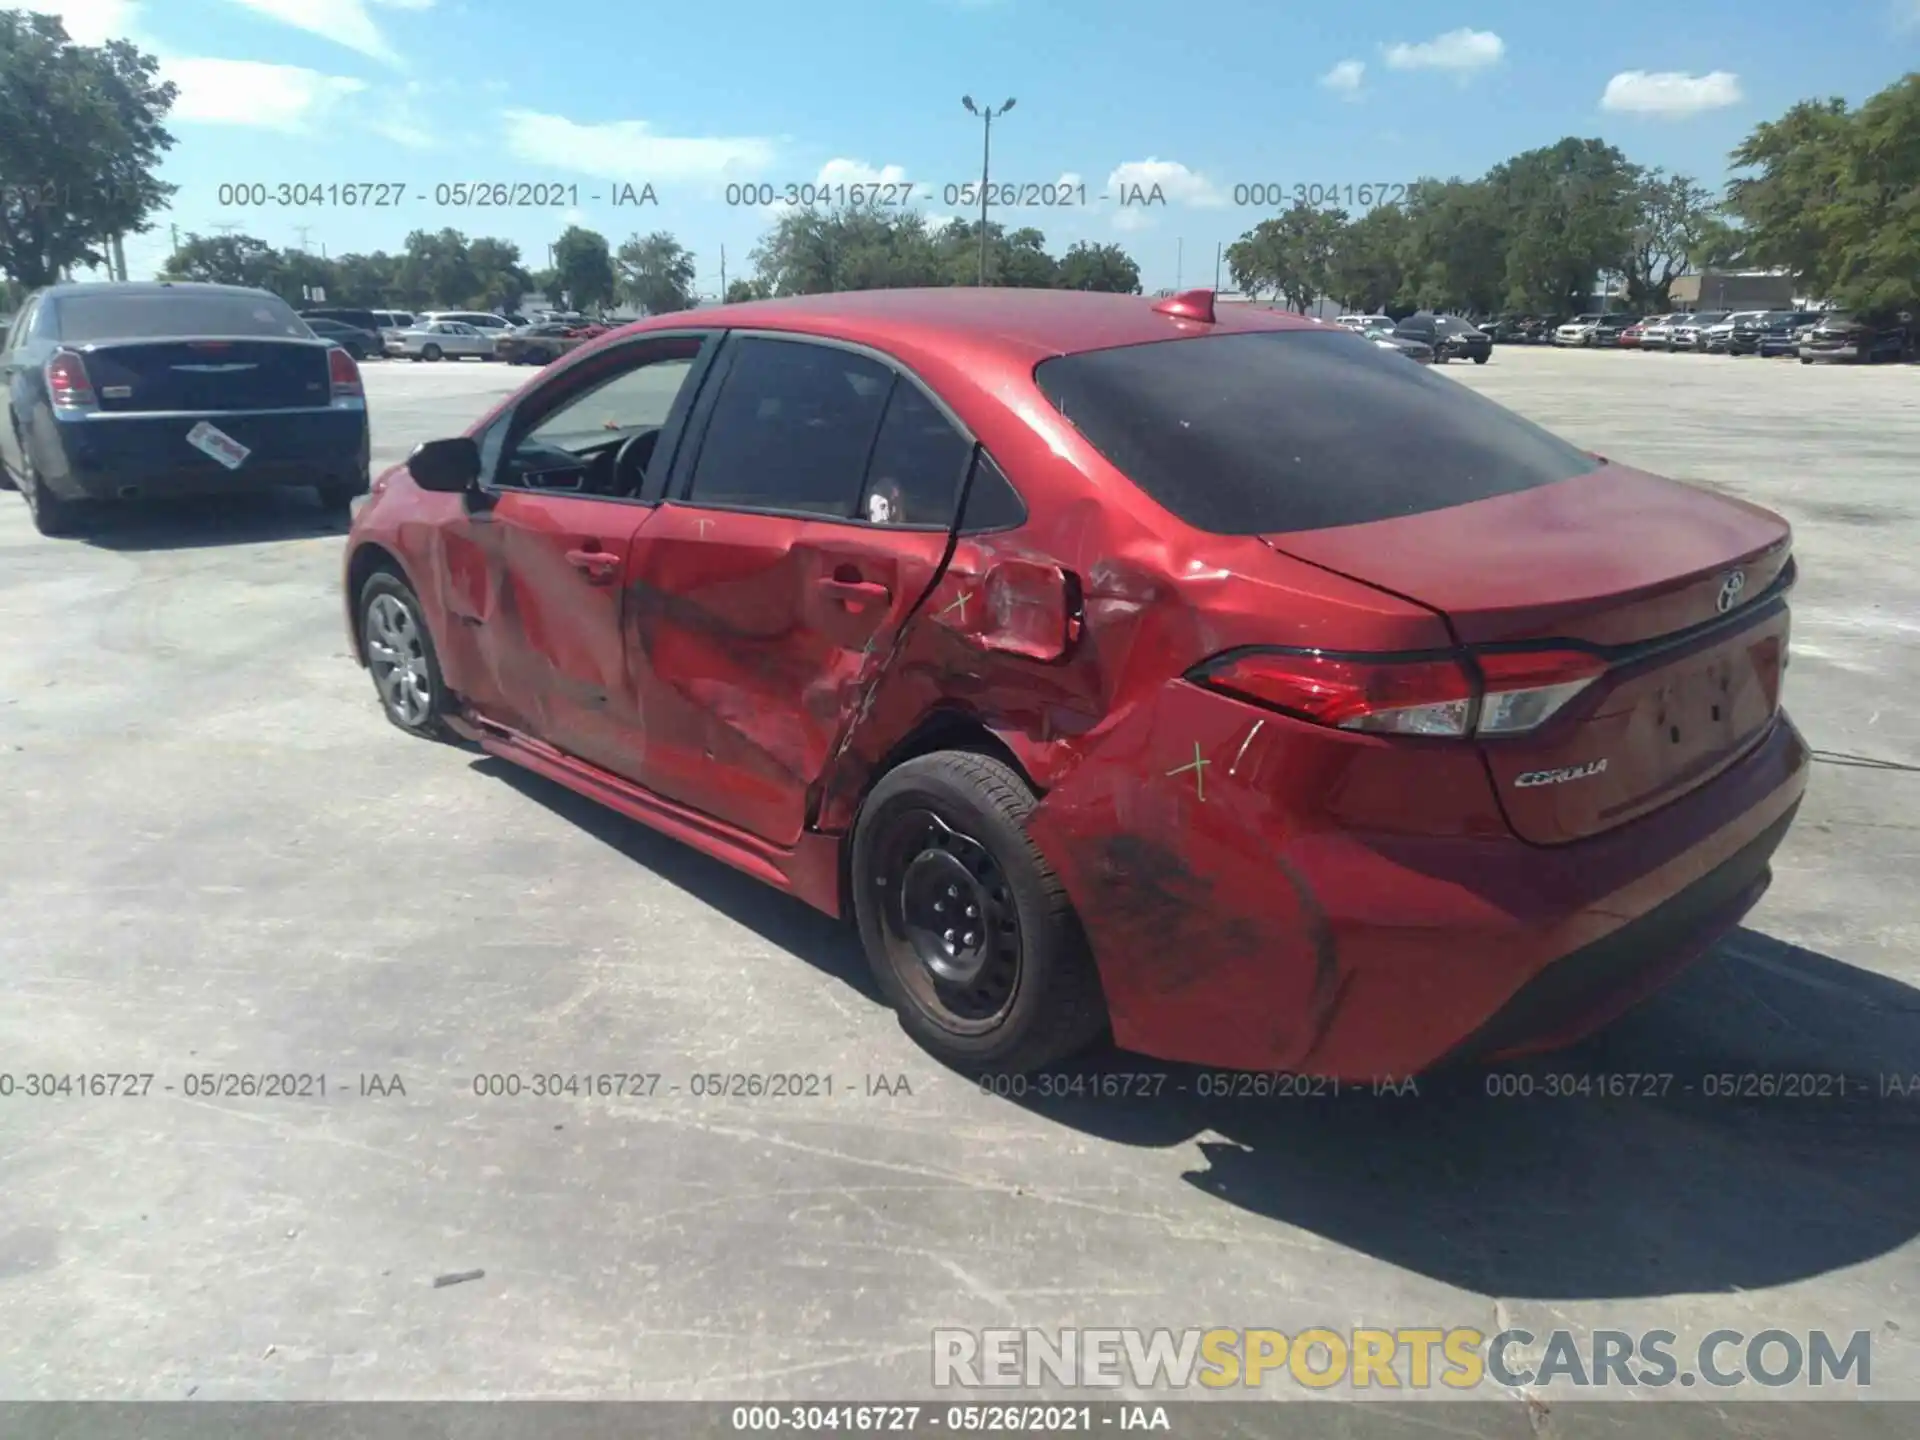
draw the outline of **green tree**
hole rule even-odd
[[[1329,291],[1345,308],[1362,313],[1382,313],[1396,301],[1406,281],[1405,251],[1409,228],[1407,212],[1395,204],[1379,205],[1344,227],[1335,239],[1329,270]]]
[[[266,287],[296,307],[307,305],[306,291],[316,287],[324,292],[326,303],[343,303],[334,265],[327,259],[300,251],[283,251],[278,255],[276,264]]]
[[[757,277],[771,294],[784,296],[835,291],[941,285],[941,255],[922,215],[878,206],[848,207],[838,210],[796,210],[783,214],[750,255]]]
[[[190,232],[165,263],[164,272],[170,277],[190,281],[270,288],[281,268],[282,256],[274,247],[256,237],[238,233],[207,237]]]
[[[620,294],[627,303],[640,307],[646,314],[664,314],[693,308],[696,268],[694,256],[669,232],[659,231],[644,237],[635,234],[621,245],[615,258]]]
[[[1422,180],[1409,187],[1399,253],[1403,280],[1392,309],[1458,310],[1481,315],[1498,308],[1506,289],[1508,213],[1488,181]]]
[[[385,308],[404,303],[398,280],[399,259],[383,250],[369,254],[351,253],[337,257],[331,262],[335,278],[329,288],[329,298],[345,305]]]
[[[522,264],[520,248],[513,242],[491,237],[478,237],[467,245],[467,259],[475,277],[475,287],[465,303],[483,310],[503,312],[517,307],[522,296],[532,288],[532,279]]]
[[[737,278],[728,284],[724,298],[725,303],[731,304],[771,298],[771,289],[762,280],[756,279]]]
[[[1670,292],[1673,281],[1698,260],[1711,235],[1717,239],[1715,208],[1710,192],[1687,177],[1654,168],[1636,172],[1632,194],[1634,214],[1622,268],[1628,309],[1641,315],[1667,311],[1671,303]]]
[[[1142,291],[1138,264],[1117,244],[1098,245],[1080,241],[1071,245],[1059,261],[1057,283],[1061,288],[1138,295]]]
[[[158,61],[122,39],[99,46],[76,46],[57,19],[16,10],[0,10],[0,270],[31,287],[52,282],[68,267],[104,265],[111,236],[148,232],[152,215],[178,187],[158,182],[153,172],[173,140],[162,123],[178,92],[173,84],[157,82]]]
[[[1249,295],[1279,294],[1293,310],[1304,314],[1313,301],[1329,293],[1336,243],[1348,220],[1344,212],[1322,209],[1299,201],[1276,217],[1262,221],[1227,249],[1227,264],[1237,286]]]
[[[1584,310],[1600,273],[1625,269],[1635,218],[1636,170],[1618,149],[1599,140],[1568,137],[1554,144],[1516,156],[1490,170],[1485,182],[1509,217],[1505,257],[1506,305],[1554,312]],[[1494,308],[1475,299],[1474,310]]]
[[[418,229],[408,235],[396,269],[396,284],[407,306],[414,309],[457,308],[469,305],[481,282],[471,261],[466,236],[450,227],[433,232]]]
[[[1750,172],[1729,182],[1726,209],[1741,222],[1749,260],[1793,271],[1809,290],[1868,314],[1920,308],[1920,73],[1910,73],[1850,112],[1842,99],[1801,102],[1776,121],[1760,124],[1731,156],[1735,165]]]
[[[616,297],[616,279],[608,243],[604,236],[579,226],[569,226],[553,244],[553,258],[558,286],[568,304],[575,308],[606,306]]]

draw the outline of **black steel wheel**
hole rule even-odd
[[[1073,1054],[1095,1039],[1105,1027],[1105,1011],[1092,958],[1062,886],[1025,829],[1036,800],[1015,771],[996,759],[971,752],[943,751],[910,760],[882,777],[863,805],[853,838],[850,881],[862,942],[878,983],[911,1036],[942,1061],[960,1070],[1023,1073]]]

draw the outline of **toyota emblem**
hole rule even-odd
[[[1719,591],[1717,601],[1717,611],[1725,614],[1737,603],[1745,587],[1746,579],[1743,571],[1735,570],[1725,577]]]

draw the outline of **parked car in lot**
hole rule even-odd
[[[1758,323],[1768,312],[1763,311],[1732,312],[1719,321],[1705,328],[1696,347],[1708,353],[1722,354],[1731,352],[1731,342],[1736,329]]]
[[[401,333],[417,324],[416,317],[412,312],[400,310],[374,310],[373,314],[376,323],[375,332],[380,336],[383,352],[389,352]]]
[[[1801,346],[1819,323],[1816,319],[1803,323],[1771,327],[1761,335],[1757,351],[1760,356],[1767,358],[1798,357]]]
[[[417,318],[427,322],[443,321],[464,324],[489,335],[497,335],[505,333],[514,327],[504,316],[490,312],[464,311],[432,311]]]
[[[1734,355],[1758,354],[1763,352],[1763,341],[1771,334],[1788,334],[1803,327],[1809,328],[1821,319],[1821,312],[1780,310],[1763,312],[1736,320],[1727,343],[1728,353]]]
[[[1671,349],[1674,328],[1690,318],[1683,312],[1676,312],[1643,324],[1640,348],[1649,351],[1663,351]]]
[[[373,310],[354,307],[329,306],[305,308],[299,311],[300,317],[308,321],[319,319],[339,324],[370,333],[375,333],[381,328],[380,313]]]
[[[1590,345],[1596,328],[1605,317],[1599,312],[1578,315],[1556,327],[1553,333],[1553,344],[1562,347],[1585,347]]]
[[[445,359],[474,358],[491,361],[496,355],[496,336],[459,321],[431,320],[418,323],[413,328],[400,332],[398,339],[389,348],[389,353],[420,361],[436,362]]]
[[[548,364],[594,336],[581,326],[548,323],[531,325],[506,332],[495,341],[495,357],[509,364]]]
[[[1350,313],[1337,316],[1335,323],[1359,333],[1376,328],[1391,329],[1394,323],[1389,316],[1382,314],[1366,314]]]
[[[1606,315],[1596,322],[1589,337],[1588,344],[1591,348],[1618,348],[1621,336],[1640,322],[1640,316],[1621,313]]]
[[[1362,337],[1381,349],[1387,350],[1421,364],[1434,364],[1437,358],[1435,346],[1427,341],[1384,328],[1376,327],[1367,330]]]
[[[1457,316],[1442,315],[1434,317],[1437,342],[1435,358],[1442,363],[1451,359],[1463,359],[1484,365],[1490,357],[1493,345],[1492,339],[1484,330]]]
[[[1615,338],[1615,348],[1626,349],[1638,349],[1642,347],[1644,332],[1648,325],[1658,323],[1667,317],[1661,316],[1650,316],[1626,325]]]
[[[1886,317],[1862,318],[1847,312],[1834,312],[1825,316],[1806,334],[1799,347],[1799,358],[1804,365],[1819,362],[1871,363],[1904,359],[1912,352],[1912,326]]]
[[[369,430],[360,370],[347,349],[317,337],[284,301],[266,291],[232,286],[167,282],[96,282],[47,286],[27,300],[1,359],[7,413],[0,429],[0,474],[24,494],[36,525],[45,535],[68,533],[85,520],[89,507],[135,498],[250,492],[285,486],[313,487],[326,508],[343,511],[368,488]]]
[[[1672,324],[1667,348],[1674,351],[1704,352],[1706,335],[1709,329],[1727,319],[1727,312],[1711,311],[1691,314]]]
[[[340,345],[359,363],[372,356],[383,356],[385,352],[384,342],[379,335],[341,322],[315,317],[303,317],[308,328],[318,337]]]
[[[1812,766],[1779,701],[1794,570],[1788,524],[1761,508],[1599,458],[1341,328],[1191,292],[1161,300],[1075,291],[951,288],[837,293],[654,317],[574,351],[461,435],[428,443],[379,480],[348,537],[343,580],[351,642],[389,719],[408,733],[458,735],[853,923],[880,989],[928,1051],[966,1071],[1013,1073],[1059,1060],[1108,1029],[1121,1047],[1169,1060],[1340,1077],[1420,1074],[1442,1060],[1498,1060],[1563,1043],[1605,1022],[1725,935],[1762,893]]]

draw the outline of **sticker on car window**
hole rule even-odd
[[[205,420],[195,424],[185,436],[189,443],[230,470],[238,468],[250,455],[250,449]]]

